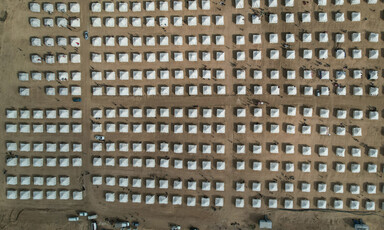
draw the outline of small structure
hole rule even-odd
[[[259,220],[259,225],[260,229],[272,229],[272,221],[267,218],[269,217],[265,216],[264,219]]]
[[[353,219],[354,227],[355,230],[369,230],[369,226],[366,225],[361,219],[357,220]]]

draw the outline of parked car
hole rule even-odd
[[[85,38],[83,39],[88,40],[89,36],[88,31],[84,31],[84,35],[83,33],[84,37]]]
[[[73,102],[81,102],[81,98],[77,97],[75,97],[71,100],[73,100]]]
[[[100,141],[104,141],[105,139],[105,137],[101,135],[95,135],[95,139]]]

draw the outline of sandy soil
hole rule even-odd
[[[183,10],[182,15],[225,15],[225,27],[186,27],[182,30],[171,25],[165,31],[157,26],[153,29],[137,28],[120,29],[92,28],[89,24],[89,17],[96,14],[89,12],[89,1],[81,1],[81,28],[70,31],[66,29],[32,29],[27,22],[32,13],[28,9],[28,0],[14,1],[3,0],[3,8],[8,14],[5,22],[0,22],[0,42],[1,94],[0,107],[5,115],[5,108],[80,108],[83,112],[83,134],[49,135],[5,134],[5,118],[0,129],[0,147],[5,152],[5,141],[24,141],[79,142],[83,144],[83,153],[77,154],[83,158],[83,167],[66,169],[45,167],[38,169],[30,167],[25,169],[5,167],[5,154],[1,156],[0,167],[13,175],[70,175],[71,181],[70,190],[85,187],[84,201],[35,201],[5,200],[5,176],[0,177],[1,190],[0,195],[0,229],[89,229],[88,222],[68,223],[66,217],[79,209],[99,213],[98,223],[107,229],[112,228],[104,218],[118,218],[140,221],[142,229],[167,229],[170,223],[178,223],[184,228],[192,225],[204,229],[254,229],[261,217],[266,214],[273,221],[274,229],[352,229],[352,218],[361,218],[373,229],[381,229],[384,222],[381,204],[384,200],[382,191],[383,151],[383,100],[382,55],[376,60],[369,60],[365,57],[357,61],[348,56],[345,60],[336,60],[330,52],[336,46],[331,35],[346,29],[346,42],[338,46],[347,50],[356,47],[363,49],[372,48],[382,50],[382,33],[378,43],[370,43],[365,38],[367,32],[379,32],[383,26],[382,13],[383,3],[368,5],[362,1],[361,5],[335,6],[329,3],[326,7],[320,7],[314,3],[305,4],[296,0],[294,8],[281,7],[265,9],[271,13],[278,13],[281,24],[271,25],[264,21],[261,25],[236,26],[232,21],[233,14],[251,15],[253,11],[248,8],[235,10],[228,0],[226,6],[219,6],[217,0],[211,3],[212,10],[208,12],[199,11],[191,13]],[[157,158],[171,154],[170,158],[222,160],[226,162],[226,170],[222,172],[216,170],[191,172],[172,169],[148,169],[92,167],[91,157],[95,155],[140,157],[151,157],[150,153],[92,153],[91,146],[94,134],[91,129],[91,108],[113,108],[120,107],[191,107],[195,105],[212,108],[221,107],[226,109],[226,134],[204,135],[117,134],[106,134],[107,141],[160,141],[190,143],[223,143],[226,147],[226,154],[196,155],[165,153],[156,153]],[[33,65],[28,58],[31,53],[75,52],[74,48],[69,46],[64,50],[58,47],[31,47],[28,40],[32,36],[82,36],[83,30],[88,30],[91,36],[122,35],[177,35],[221,34],[225,36],[225,46],[204,46],[200,44],[192,49],[189,45],[161,47],[127,47],[124,52],[173,51],[206,50],[211,51],[221,50],[226,52],[226,62],[201,62],[161,63],[95,64],[88,59],[90,52],[120,52],[119,46],[95,48],[82,38],[79,52],[82,56],[82,64],[54,65]],[[97,83],[117,86],[125,84],[134,85],[152,85],[225,84],[227,88],[226,96],[118,97],[91,97],[91,86],[97,85],[89,76],[90,65],[97,70],[143,69],[167,68],[171,69],[202,68],[204,63],[211,69],[224,69],[227,75],[225,80],[189,80],[148,80],[129,82],[103,80]],[[96,174],[147,178],[151,177],[171,179],[225,181],[225,192],[209,191],[168,190],[170,195],[224,197],[225,203],[224,208],[187,207],[184,201],[180,208],[170,205],[121,204],[117,202],[110,204],[104,201],[104,191],[123,192],[118,186],[111,188],[104,185],[96,187],[91,184],[91,176]],[[332,82],[318,79],[303,80],[299,72],[303,69],[327,69],[331,72],[346,66],[350,69],[379,69],[379,79],[373,83],[381,88],[379,97],[359,96],[338,96],[333,93],[329,96],[288,96],[282,92],[281,96],[272,96],[266,91],[271,84],[277,84],[284,88],[288,85],[317,87],[325,85],[333,89]],[[81,70],[82,103],[73,103],[70,96],[45,97],[44,86],[59,86],[58,82],[34,81],[23,83],[17,79],[17,71]],[[239,80],[234,77],[233,71],[240,68],[248,70],[261,69],[265,72],[272,69],[296,69],[297,79],[292,81],[281,76],[279,80],[272,80],[265,76],[260,80],[255,80],[248,76],[245,80]],[[271,122],[280,124],[280,128],[289,123],[299,126],[304,122],[312,126],[312,135],[303,135],[296,129],[296,135],[287,135],[282,129],[279,134],[272,134],[265,130],[261,135],[252,134],[251,127],[252,122],[264,123],[264,129]],[[264,56],[270,48],[279,49],[282,55],[281,42],[285,32],[295,33],[296,41],[291,48],[296,50],[296,60],[287,60],[282,57],[274,62]],[[316,131],[319,124],[327,125],[332,129],[341,123],[362,127],[364,135],[354,140],[350,134],[343,136],[320,136]],[[346,154],[346,158],[338,158],[331,150],[336,146],[361,146],[365,144],[379,149],[379,158],[372,158],[363,153],[359,159]],[[295,117],[288,117],[282,112],[287,105],[296,106],[299,112],[304,105],[316,109],[325,107],[331,110],[330,119],[321,119],[316,115],[305,120],[301,114]],[[373,196],[363,192],[359,195],[352,195],[347,191],[343,194],[334,194],[331,189],[332,183],[343,183],[346,191],[349,184],[356,183],[364,190],[366,183],[376,184],[379,192]],[[306,11],[316,12],[321,11],[328,12],[329,23],[299,23],[297,13]],[[326,48],[330,54],[328,59],[319,64],[315,58],[307,62],[298,56],[303,48],[315,49]],[[235,143],[261,143],[264,150],[262,155],[237,154],[232,150]],[[363,21],[339,23],[332,21],[330,13],[340,10],[344,12],[361,11]],[[366,112],[369,106],[376,107],[381,115],[378,121],[372,121],[367,118],[356,120],[349,116],[352,109],[360,109]],[[330,154],[325,158],[314,153],[310,156],[303,156],[297,151],[303,143],[310,146],[325,145],[330,149]],[[257,97],[249,93],[245,96],[235,96],[235,87],[239,84],[250,86],[261,84],[265,93]],[[266,166],[270,161],[295,162],[295,172],[270,172]],[[295,145],[296,152],[293,156],[281,152],[274,155],[267,151],[268,144],[278,141],[281,147],[289,143]],[[304,198],[309,199],[313,209],[318,198],[327,199],[329,209],[323,211],[315,210],[300,210],[300,200]],[[257,119],[251,116],[252,99],[265,101],[263,117]],[[348,87],[356,85],[367,87],[371,81],[365,79],[353,79],[349,76],[338,82]],[[285,193],[282,186],[289,176],[294,176],[295,194]],[[207,123],[224,122],[216,118],[207,120],[200,117],[196,119],[183,118],[179,122]],[[231,58],[234,50],[246,50],[247,61],[237,62]],[[253,45],[248,39],[251,33],[263,34],[263,45]],[[362,172],[356,176],[348,170],[350,162],[361,162]],[[308,44],[299,42],[302,31],[312,31],[313,42]],[[295,24],[287,24],[283,22],[282,12],[295,12]],[[348,118],[342,121],[333,116],[334,110],[339,108],[348,110]],[[263,60],[256,62],[249,57],[251,49],[262,49]],[[315,193],[315,182],[327,182],[328,192],[324,194]],[[328,31],[330,43],[319,43],[314,33]],[[355,44],[348,39],[351,31],[362,32],[362,42]],[[18,86],[26,86],[31,88],[31,97],[20,97],[17,93]],[[340,174],[333,170],[335,162],[344,162],[347,166],[347,173]],[[234,182],[244,180],[247,186],[246,192],[241,193],[234,191]],[[263,161],[263,170],[255,173],[248,165],[254,160]],[[234,109],[239,107],[247,108],[247,118],[238,118],[232,114]],[[244,123],[247,127],[247,134],[238,134],[232,131],[236,123]],[[294,210],[282,210],[284,198],[294,198]],[[332,203],[335,198],[344,199],[344,209],[340,211],[332,209]],[[246,45],[238,46],[233,43],[233,36],[238,34],[246,36]],[[376,211],[371,212],[365,211],[363,203],[368,199],[376,202]],[[347,206],[350,199],[360,200],[360,210],[352,212]],[[266,112],[269,107],[280,108],[280,118],[270,118]],[[277,197],[279,201],[279,209],[267,209],[268,198]],[[248,163],[245,171],[237,171],[233,166],[238,158]],[[365,169],[368,162],[378,164],[378,174],[369,174]],[[279,44],[269,44],[266,37],[270,33],[279,33]],[[262,192],[252,192],[249,185],[253,181],[262,181]],[[133,189],[129,192],[164,194],[160,189]],[[255,197],[262,198],[263,202],[261,209],[251,208],[251,199]],[[174,122],[173,118],[143,119],[134,122]],[[299,190],[302,181],[310,183],[314,192],[304,193]],[[315,167],[320,162],[328,163],[328,173],[320,174]],[[279,192],[269,192],[267,186],[268,181],[278,181]],[[235,197],[243,197],[246,202],[245,208],[234,208]],[[311,162],[311,173],[305,173],[298,169],[302,162]],[[175,15],[174,11],[149,13],[149,15]],[[133,122],[131,119],[114,119],[113,122]],[[96,16],[122,15],[102,12]],[[104,118],[96,122],[111,121]],[[31,156],[43,154],[27,153]],[[62,85],[72,85],[70,81]],[[64,155],[56,152],[55,156]],[[142,16],[142,12],[134,15]],[[66,122],[76,122],[70,119]],[[312,22],[316,21],[312,15]]]

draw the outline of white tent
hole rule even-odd
[[[30,165],[30,159],[25,157],[20,157],[19,159],[19,163],[20,167],[29,167]],[[8,164],[11,166],[17,166],[17,158],[8,158],[7,163]]]
[[[288,87],[287,85],[287,94],[290,95],[297,95],[297,91],[296,86],[289,85]]]
[[[351,172],[354,173],[360,173],[360,164],[356,163],[352,163],[351,166]]]
[[[75,13],[80,13],[80,4],[75,2],[71,2],[70,4],[69,2],[69,8],[70,12]]]
[[[107,17],[105,18],[104,19],[104,25],[107,27],[114,27],[115,25],[115,18]]]
[[[49,3],[43,3],[43,10],[48,13],[50,14],[53,13],[54,9],[54,8],[53,4]]]
[[[81,191],[76,191],[76,190],[72,192],[73,201],[74,200],[82,200],[83,198],[83,192]]]
[[[361,42],[361,33],[352,33],[351,38],[352,42]]]
[[[372,184],[368,184],[366,188],[366,192],[369,194],[376,194],[376,185]]]
[[[379,50],[371,49],[370,49],[368,54],[368,58],[371,59],[378,59],[379,55]]]
[[[159,22],[159,25],[162,27],[168,27],[169,22],[168,21],[168,17],[160,17],[158,18]],[[188,17],[188,25],[190,25],[189,22],[190,22],[189,20],[190,18],[194,18],[195,24],[196,22],[196,17]]]
[[[317,191],[323,193],[327,191],[327,184],[325,183],[318,183],[317,186]]]
[[[341,184],[335,184],[334,183],[333,188],[334,193],[344,193],[344,186]]]
[[[140,188],[142,183],[141,179],[139,178],[133,178],[132,181],[132,187],[136,188]]]
[[[361,16],[360,12],[352,12],[351,15],[351,21],[360,21],[361,20]]]
[[[159,194],[158,199],[159,204],[168,204],[168,196],[166,195],[160,195]]]
[[[269,182],[268,185],[268,189],[271,193],[272,192],[278,191],[278,186],[277,182]]]
[[[343,209],[343,200],[337,199],[335,199],[333,203],[333,207],[336,209]]]
[[[342,49],[336,49],[335,53],[336,57],[336,59],[345,59],[346,55],[345,51]]]
[[[108,202],[114,202],[115,200],[115,193],[113,192],[106,192],[105,195],[105,201]]]
[[[153,179],[146,179],[146,188],[155,188],[155,180]]]
[[[306,23],[312,22],[311,21],[311,16],[309,12],[305,12],[301,13],[301,22]]]
[[[328,42],[329,38],[328,40],[328,34],[326,32],[323,32],[319,33],[319,42],[324,42],[324,43]]]
[[[304,49],[303,52],[303,58],[306,59],[312,59],[312,50]]]
[[[302,163],[301,166],[301,171],[306,172],[310,172],[311,165],[309,164],[311,163]]]
[[[31,176],[21,176],[20,179],[20,185],[30,185],[30,180],[31,182],[30,177]]]
[[[335,37],[335,41],[338,43],[343,43],[345,41],[345,37],[344,34],[338,33],[336,33]]]
[[[345,155],[345,148],[341,147],[336,147],[336,152],[335,152],[337,156],[344,157]]]
[[[80,18],[70,18],[70,26],[73,27],[77,28],[80,27]]]
[[[285,163],[285,171],[288,172],[294,172],[294,164],[290,162],[286,162],[288,163]]]
[[[317,208],[322,209],[326,209],[327,205],[327,204],[326,200],[319,199],[318,201],[317,199]]]
[[[142,167],[142,159],[140,158],[134,158],[133,157],[132,162],[133,167]]]
[[[375,209],[375,202],[373,201],[366,200],[365,202],[365,206],[366,210],[370,211],[374,211]]]
[[[9,174],[6,178],[6,181],[7,185],[17,185],[17,176],[9,176]]]
[[[279,162],[270,162],[269,165],[269,170],[271,171],[275,171],[275,172],[279,171]]]
[[[340,173],[344,173],[345,171],[345,164],[341,163],[336,163],[336,165],[335,170]]]
[[[309,209],[310,207],[310,201],[306,199],[301,199],[300,202],[300,207],[303,209]]]
[[[60,46],[67,46],[67,39],[68,38],[59,36],[55,38],[57,39],[57,45]]]
[[[313,87],[309,86],[304,86],[304,93],[303,91],[304,95],[308,96],[312,96],[313,94]]]
[[[271,198],[269,199],[268,200],[268,207],[271,208],[277,208],[278,204],[277,199]]]
[[[102,24],[101,19],[102,18],[96,17],[91,17],[91,21],[92,27],[101,27]]]
[[[30,199],[30,191],[28,190],[20,190],[19,192],[19,196],[20,200],[26,200]],[[11,195],[10,196],[11,198]]]
[[[269,58],[273,60],[279,59],[280,53],[279,55],[279,50],[275,50],[273,49],[269,51]]]
[[[210,198],[208,197],[201,197],[201,206],[204,207],[208,207],[210,204]]]
[[[40,19],[36,18],[31,18],[30,17],[29,22],[32,27],[40,27],[41,26],[41,22]]]
[[[261,171],[262,169],[262,162],[254,161],[252,164],[252,169],[255,171]]]
[[[270,88],[270,94],[273,95],[279,95],[280,93],[280,87],[276,85],[271,85]]]
[[[145,203],[148,204],[154,204],[155,202],[155,196],[153,195],[146,195],[145,198]]]
[[[327,59],[328,57],[328,50],[324,49],[320,49],[319,52],[319,59]]]
[[[31,12],[38,13],[41,11],[41,8],[39,3],[31,2],[29,4],[29,8]]]
[[[285,57],[288,59],[292,59],[290,60],[295,59],[295,50],[286,50]]]
[[[355,200],[350,200],[350,206],[349,204],[350,209],[357,210],[359,209],[360,203],[359,201]]]
[[[29,57],[31,58],[31,62],[34,63],[42,63],[42,57],[36,54],[33,54]]]
[[[17,144],[14,142],[6,142],[6,150],[9,151],[17,151]]]
[[[216,15],[215,18],[215,24],[218,25],[224,25],[224,16],[220,15]]]
[[[303,33],[302,36],[302,41],[308,43],[308,42],[312,42],[312,34],[310,33]]]
[[[279,133],[279,125],[277,124],[270,124],[270,132],[272,133],[276,133],[274,134]]]
[[[57,11],[60,12],[64,13],[67,12],[67,5],[64,3],[57,3],[56,6]]]
[[[305,182],[301,183],[301,191],[304,192],[310,192],[311,190],[311,185],[308,183]]]
[[[318,146],[318,152],[319,156],[328,156],[328,148],[324,146],[320,146],[319,148]]]
[[[378,79],[378,75],[379,75],[377,70],[369,70],[368,73],[368,80],[376,80]]]
[[[59,158],[59,166],[62,167],[68,167],[69,165],[69,159],[66,157],[63,157]]]
[[[17,131],[17,126],[16,124],[6,123],[6,133],[16,133]]]
[[[323,12],[319,12],[318,15],[318,21],[321,22],[327,22],[328,20],[327,13]]]
[[[238,208],[243,208],[244,206],[244,199],[242,198],[236,198],[235,201],[235,206]]]
[[[187,206],[195,206],[196,204],[196,199],[197,198],[188,196],[187,199]]]
[[[321,163],[319,163],[318,167],[318,171],[321,172],[327,172],[327,164]]]
[[[113,53],[105,53],[105,61],[108,63],[114,63],[116,58],[116,55]],[[140,59],[141,61],[141,58]]]
[[[284,208],[287,209],[292,209],[293,207],[293,200],[289,199],[285,199],[284,202]]]
[[[219,207],[223,207],[224,205],[224,198],[220,197],[216,197],[215,200],[215,206]],[[209,198],[205,198],[203,196],[202,200],[202,206],[204,207],[209,205]],[[206,204],[207,200],[205,199],[208,199],[208,204]],[[204,202],[204,206],[203,204]],[[204,198],[204,201],[203,199]]]
[[[357,126],[351,128],[353,129],[351,130],[352,132],[352,136],[362,136],[362,129],[359,127],[355,127]]]
[[[175,159],[174,162],[174,168],[178,169],[182,169],[183,167],[183,160]]]
[[[353,117],[352,115],[353,119],[363,119],[363,117],[364,115],[362,110],[353,110]]]
[[[368,163],[367,168],[368,173],[377,173],[377,165],[376,164]]]
[[[132,203],[141,203],[141,194],[132,194]]]
[[[370,86],[369,89],[369,95],[372,96],[377,96],[379,92],[379,88],[377,87]]]
[[[369,42],[378,42],[379,40],[379,34],[377,33],[371,33],[373,32],[369,33],[369,34],[368,38]]]
[[[41,39],[37,37],[31,37],[30,40],[32,46],[41,46]]]
[[[68,20],[65,18],[59,17],[57,18],[56,19],[56,23],[58,27],[62,27],[66,28],[68,25]]]

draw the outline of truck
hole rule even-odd
[[[129,222],[127,221],[117,221],[119,222],[115,222],[114,227],[117,228],[125,228],[130,226]]]
[[[98,215],[96,214],[89,214],[87,218],[89,219],[87,220],[92,220],[97,219]]]
[[[68,221],[73,222],[79,221],[79,217],[77,216],[70,216],[69,218],[68,216]]]
[[[88,216],[88,213],[84,211],[78,211],[78,215],[81,217],[85,217]]]
[[[91,228],[89,229],[93,230],[97,230],[97,225],[96,221],[91,221]]]

